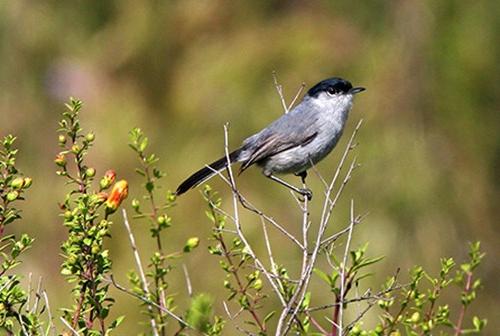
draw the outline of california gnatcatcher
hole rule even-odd
[[[240,174],[254,163],[263,168],[263,174],[267,177],[308,198],[312,199],[312,192],[308,189],[298,188],[275,176],[275,174],[287,174],[292,173],[301,177],[304,183],[307,174],[307,170],[328,155],[336,145],[343,132],[349,112],[352,106],[354,95],[366,89],[362,87],[353,87],[349,81],[340,78],[334,77],[322,81],[310,88],[301,102],[290,111],[279,118],[257,133],[244,140],[242,146],[229,154],[228,158],[224,157],[197,171],[179,185],[175,194],[180,195],[202,183],[228,166],[228,161],[232,163],[241,162]]]

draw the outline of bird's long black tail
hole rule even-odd
[[[179,186],[176,191],[176,195],[180,195],[197,186],[205,181],[214,175],[218,172],[227,167],[228,161],[226,155],[218,160],[203,168],[194,173],[183,182]],[[230,163],[236,162],[241,151],[241,149],[238,149],[229,154],[229,159]]]

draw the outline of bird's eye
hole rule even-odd
[[[330,86],[329,88],[328,86],[327,92],[331,95],[337,94],[339,91],[338,89],[332,86]]]

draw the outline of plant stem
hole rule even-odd
[[[461,309],[457,323],[455,329],[455,336],[458,336],[462,334],[462,326],[464,319],[467,306],[467,304],[463,303]],[[466,284],[464,290],[467,295],[471,289],[472,277],[473,276],[472,272],[468,272],[467,275]]]

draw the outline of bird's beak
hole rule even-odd
[[[364,87],[355,87],[349,90],[350,95],[351,94],[356,94],[366,90]]]

